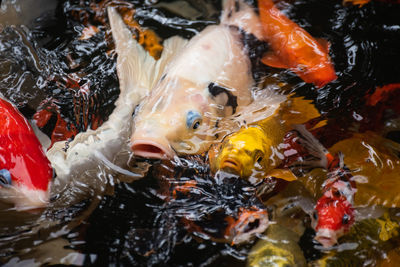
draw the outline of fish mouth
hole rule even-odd
[[[251,240],[256,234],[260,234],[264,232],[267,228],[269,224],[268,215],[267,210],[245,210],[243,209],[236,223],[228,228],[231,228],[227,231],[227,235],[231,238],[228,239],[232,240],[231,244],[239,244]]]
[[[171,149],[164,146],[159,143],[154,141],[144,140],[136,140],[131,143],[131,149],[133,152],[135,156],[146,158],[155,159],[162,159],[173,158],[175,153]]]
[[[220,164],[220,169],[225,171],[231,173],[239,175],[241,174],[241,163],[238,161],[232,158],[228,157],[223,159]]]
[[[336,231],[329,229],[319,229],[316,234],[315,238],[314,239],[320,243],[324,248],[329,248],[336,244],[337,242],[337,235]]]

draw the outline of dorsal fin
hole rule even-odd
[[[167,39],[164,43],[164,48],[160,59],[156,61],[133,37],[132,34],[123,21],[121,17],[114,8],[110,7],[109,6],[108,11],[110,23],[116,47],[116,51],[118,55],[117,62],[117,69],[120,85],[121,95],[125,92],[133,91],[127,87],[134,86],[143,87],[147,93],[148,93],[161,76],[167,64],[174,55],[178,51],[185,45],[187,41],[180,37],[174,37]]]

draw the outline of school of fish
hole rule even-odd
[[[329,56],[329,45],[327,41],[317,40],[278,10],[271,0],[258,1],[258,13],[244,1],[226,0],[223,5],[220,24],[208,26],[190,40],[175,36],[165,40],[160,58],[156,60],[135,39],[115,7],[106,8],[114,41],[120,92],[113,111],[108,120],[95,130],[90,129],[75,136],[73,140],[55,142],[48,151],[44,150],[31,125],[15,107],[0,95],[0,199],[10,203],[18,210],[27,210],[45,207],[49,202],[51,191],[67,187],[71,179],[79,179],[79,173],[97,169],[101,163],[113,171],[139,180],[143,175],[124,169],[129,158],[116,162],[117,154],[123,150],[138,158],[172,160],[189,155],[202,155],[208,160],[211,171],[215,176],[225,173],[248,181],[254,185],[268,186],[268,178],[280,180],[284,188],[301,183],[310,195],[310,205],[297,212],[308,215],[318,243],[327,249],[361,237],[354,227],[371,235],[377,235],[383,246],[398,235],[398,222],[388,215],[390,208],[398,208],[400,202],[396,191],[400,169],[400,145],[372,132],[357,134],[326,149],[312,133],[326,122],[312,102],[294,94],[284,95],[261,87],[253,75],[247,40],[268,43],[269,48],[257,59],[269,67],[290,69],[305,82],[320,88],[337,79],[334,66]],[[267,239],[258,241],[248,256],[248,266],[264,266],[267,262],[280,266],[305,265],[305,259],[297,243],[301,234],[283,225],[271,225],[266,208],[254,207],[241,209],[235,217],[224,218],[226,225],[221,238],[211,238],[217,242],[221,240],[232,245],[247,242],[256,235],[264,235]],[[357,219],[358,206],[366,207],[373,204],[380,206],[376,218]],[[187,182],[184,186],[174,188],[174,197],[180,192],[184,198],[196,194],[196,183]],[[186,228],[193,232],[206,233],[195,222],[183,217]],[[340,251],[325,256],[317,263],[322,265],[340,255]],[[280,194],[283,188],[277,188],[272,194]],[[376,185],[373,193],[369,186],[370,182]],[[372,192],[376,198],[369,198]],[[282,236],[286,242],[279,242]]]

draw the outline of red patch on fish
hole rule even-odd
[[[66,122],[61,116],[58,112],[58,111],[43,109],[34,114],[34,119],[36,123],[39,128],[43,128],[49,121],[55,112],[56,113],[57,119],[56,124],[51,134],[51,143],[50,148],[52,147],[55,142],[67,140],[76,136],[78,132],[75,126]]]
[[[272,49],[272,53],[268,53],[263,57],[262,62],[267,65],[278,68],[288,68],[294,72],[307,83],[313,83],[318,87],[322,87],[333,80],[337,79],[333,65],[328,54],[329,48],[329,43],[323,40],[318,41],[298,25],[292,21],[276,8],[271,0],[259,1],[259,12],[264,32],[264,36],[269,43]]]
[[[338,197],[330,197],[325,195],[319,199],[315,208],[317,215],[317,220],[318,222],[315,228],[316,232],[320,229],[328,229],[336,231],[343,229],[345,234],[348,231],[354,222],[354,210],[351,204],[346,198],[342,196]]]
[[[6,101],[0,98],[0,123],[1,127],[0,140],[0,170],[6,170],[11,174],[12,185],[24,186],[31,190],[42,190],[47,191],[50,182],[52,178],[53,172],[51,166],[42,149],[41,145],[28,122],[14,106]]]
[[[375,91],[372,95],[365,97],[368,99],[367,100],[366,104],[370,106],[375,106],[378,104],[376,103],[382,102],[386,100],[391,96],[393,91],[398,90],[400,89],[400,83],[395,83],[393,84],[389,84],[381,87],[377,87]]]

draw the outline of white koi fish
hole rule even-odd
[[[225,122],[231,115],[243,113],[243,108],[253,102],[252,88],[257,86],[252,74],[252,64],[245,39],[262,40],[262,28],[257,15],[251,7],[240,1],[233,1],[227,0],[225,5],[220,24],[207,27],[192,39],[178,52],[172,58],[160,79],[154,82],[155,86],[148,97],[140,104],[139,110],[134,119],[134,127],[130,144],[134,155],[147,158],[171,158],[176,155],[193,154],[199,154],[208,150],[211,144],[220,140],[227,134],[239,128]],[[283,96],[277,96],[273,104],[283,101]],[[271,104],[271,96],[267,100],[267,105]],[[251,115],[245,123],[250,123]]]

